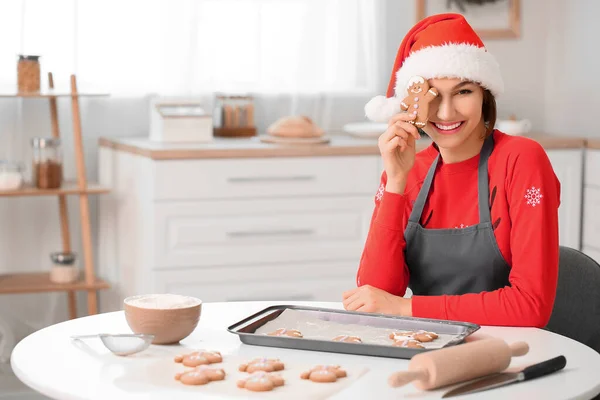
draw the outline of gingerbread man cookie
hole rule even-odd
[[[212,381],[217,381],[225,379],[225,372],[223,369],[219,369],[211,368],[205,365],[203,365],[198,367],[193,370],[182,373],[176,374],[175,379],[187,385],[204,385]]]
[[[438,93],[436,89],[430,87],[427,81],[423,77],[415,76],[409,80],[407,87],[408,95],[401,101],[401,109],[417,116],[415,119],[408,122],[420,128],[424,128],[428,120],[428,114],[429,104],[433,99],[437,97]]]
[[[284,364],[278,359],[257,358],[246,364],[241,364],[239,367],[239,371],[251,373],[258,371],[270,372],[282,370],[284,369]]]
[[[343,342],[358,343],[362,343],[362,341],[359,337],[353,336],[343,335],[341,335],[334,338],[333,337],[333,341]]]
[[[291,337],[302,338],[303,336],[301,332],[297,330],[293,329],[289,329],[281,328],[273,332],[267,334],[267,335],[272,336],[287,336]]]
[[[407,339],[409,338],[402,340],[395,340],[393,344],[394,347],[402,347],[409,348],[424,349],[424,347],[417,341],[413,339]]]
[[[217,363],[222,362],[222,357],[220,353],[215,351],[198,351],[185,355],[177,355],[173,360],[177,363],[181,363],[185,366],[190,367],[196,367],[202,365]]]
[[[418,331],[412,331],[394,332],[389,335],[390,339],[397,340],[405,338],[408,338],[416,340],[420,342],[430,342],[438,338],[437,333],[420,330]]]
[[[276,387],[284,385],[284,380],[281,376],[262,371],[257,371],[259,372],[255,372],[247,378],[237,382],[237,386],[240,388],[244,388],[251,391],[261,392],[273,390]]]
[[[346,371],[340,368],[340,366],[328,365],[319,365],[314,367],[310,370],[302,373],[300,377],[303,379],[309,379],[314,382],[323,383],[328,383],[337,381],[338,378],[346,377],[347,375]]]

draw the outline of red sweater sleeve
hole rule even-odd
[[[553,308],[558,275],[559,247],[558,224],[558,209],[560,202],[560,184],[554,173],[552,166],[543,148],[536,143],[520,151],[513,161],[512,171],[509,167],[505,184],[511,225],[510,242],[512,264],[509,279],[511,285],[494,291],[475,294],[435,296],[414,296],[412,302],[413,316],[440,319],[466,321],[484,325],[545,327],[549,319]]]
[[[387,179],[385,171],[382,175],[379,190],[375,198],[375,206],[370,223],[370,227],[361,258],[357,276],[357,286],[370,285],[381,289],[395,295],[404,296],[409,280],[409,274],[404,257],[405,245],[404,232],[406,225],[406,217],[407,201],[406,196],[385,191]]]

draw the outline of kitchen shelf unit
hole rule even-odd
[[[94,267],[89,204],[89,195],[109,193],[110,189],[87,181],[82,136],[81,120],[79,102],[79,97],[103,97],[109,94],[99,93],[78,92],[76,75],[70,75],[70,91],[61,92],[54,90],[54,82],[52,73],[48,73],[48,89],[44,91],[22,93],[14,92],[14,88],[0,93],[0,98],[45,98],[49,99],[52,137],[60,139],[57,98],[62,97],[70,97],[73,129],[73,135],[77,177],[76,181],[65,181],[58,189],[38,189],[29,183],[24,184],[20,189],[12,191],[0,191],[0,197],[37,196],[58,196],[58,209],[61,228],[62,252],[72,252],[67,203],[67,196],[72,195],[79,197],[79,216],[81,227],[83,272],[76,282],[60,284],[50,281],[49,272],[36,272],[0,274],[0,294],[14,294],[52,292],[67,292],[68,298],[69,315],[71,319],[77,318],[77,308],[76,291],[87,291],[87,310],[89,315],[98,314],[98,304],[97,291],[110,288],[109,284],[96,276]]]

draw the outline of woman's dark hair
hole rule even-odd
[[[497,116],[497,110],[495,97],[493,95],[488,89],[484,89],[483,94],[482,113],[486,129],[484,137],[488,137],[493,132]]]

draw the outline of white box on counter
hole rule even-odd
[[[151,106],[150,115],[150,140],[160,142],[209,142],[213,140],[213,124],[212,113],[206,110],[200,102],[192,101],[178,101],[176,102],[156,102]]]

